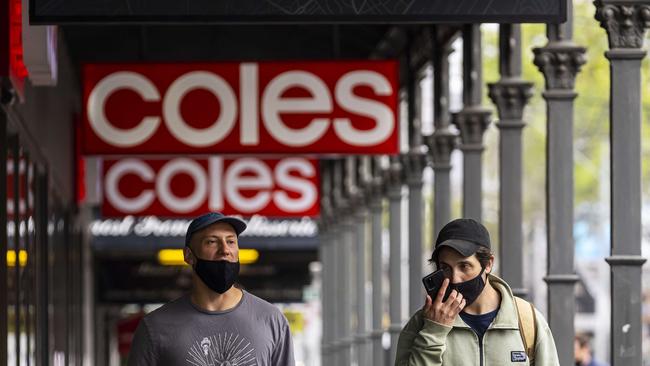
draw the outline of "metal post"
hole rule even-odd
[[[355,214],[355,248],[357,253],[356,260],[356,278],[357,282],[356,291],[356,296],[357,300],[356,307],[357,328],[355,337],[357,354],[357,366],[370,365],[369,354],[367,345],[368,343],[368,317],[366,284],[367,282],[366,263],[367,257],[367,239],[366,235],[368,215],[368,209],[363,205],[358,208]]]
[[[345,237],[340,227],[340,220],[333,224],[336,225],[337,229],[334,235],[335,239],[335,255],[336,269],[335,282],[339,288],[339,293],[336,299],[337,314],[336,337],[334,344],[335,358],[336,364],[345,364],[350,361],[348,354],[346,358],[346,353],[349,353],[349,347],[345,343],[347,323],[350,321],[345,317],[349,314],[345,306],[347,302],[346,296],[349,287],[348,283],[349,279],[345,278],[346,274],[346,263],[345,258],[346,256]]]
[[[482,92],[481,35],[480,24],[470,24],[463,27],[463,96],[464,108],[459,112],[454,114],[452,121],[460,131],[461,143],[459,147],[463,154],[463,217],[473,218],[479,221],[482,219],[482,154],[484,150],[483,141],[483,135],[489,125],[491,117],[491,111],[481,106]]]
[[[354,226],[351,215],[348,215],[339,225],[342,231],[342,238],[341,247],[343,250],[339,257],[343,264],[342,278],[338,283],[343,289],[340,295],[343,299],[343,307],[342,309],[344,322],[343,326],[342,351],[343,355],[341,359],[343,365],[351,365],[356,353],[354,345],[353,331],[355,328],[356,315],[354,311],[355,301],[355,274],[353,270],[353,266],[356,254],[354,251],[355,246],[354,239]]]
[[[409,221],[408,225],[409,249],[409,314],[413,314],[423,306],[424,292],[421,282],[424,262],[423,257],[423,234],[422,230],[423,224],[423,197],[422,193],[423,181],[423,170],[426,164],[425,157],[425,153],[421,150],[413,150],[406,155],[404,161],[406,167],[407,177],[407,183],[409,191],[408,197]]]
[[[335,296],[331,291],[335,280],[331,277],[334,275],[333,266],[335,262],[332,250],[334,246],[329,226],[332,212],[331,187],[332,183],[331,170],[331,166],[328,161],[321,160],[320,164],[321,176],[321,216],[319,224],[319,234],[321,255],[322,271],[322,289],[321,293],[322,313],[322,365],[329,365],[333,363],[331,359],[332,351],[331,343],[334,339],[333,327],[335,304],[334,300]]]
[[[357,267],[357,334],[358,366],[372,365],[371,334],[371,316],[369,298],[369,287],[368,276],[370,271],[369,264],[369,244],[371,244],[371,238],[369,234],[369,223],[370,217],[369,204],[372,197],[372,181],[370,156],[363,156],[358,158],[359,168],[357,171],[358,175],[358,182],[357,186],[359,190],[358,194],[360,202],[359,207],[356,213],[356,244],[358,248]]]
[[[534,49],[535,57],[534,62],[544,75],[546,82],[546,89],[542,94],[547,103],[546,198],[548,273],[544,279],[547,283],[548,322],[555,338],[560,364],[572,364],[574,360],[574,349],[573,344],[575,309],[574,287],[578,279],[574,267],[573,219],[573,203],[574,199],[573,182],[573,101],[577,95],[574,91],[575,78],[580,68],[586,61],[584,55],[587,49],[574,45],[571,39],[572,19],[570,15],[563,25],[547,24],[548,43],[545,47]],[[572,6],[568,1],[569,15]]]
[[[331,309],[332,311],[330,288],[331,285],[330,278],[331,271],[330,267],[332,264],[330,256],[330,250],[331,246],[330,239],[330,234],[326,223],[321,216],[321,222],[319,226],[319,240],[320,244],[319,251],[322,267],[322,288],[321,292],[322,324],[321,349],[321,362],[324,366],[330,364],[329,358],[330,354],[331,322]]]
[[[389,360],[394,360],[396,355],[396,349],[398,338],[402,328],[402,281],[401,271],[402,267],[401,212],[401,206],[403,198],[402,187],[403,183],[402,170],[402,165],[395,156],[391,163],[386,179],[388,186],[389,213],[390,249],[389,272],[390,279],[389,306],[390,323],[389,330],[391,337],[391,345],[389,355]]]
[[[346,201],[344,201],[342,192],[343,186],[343,165],[341,159],[333,160],[333,184],[332,188],[335,220],[332,224],[334,225],[333,232],[333,242],[335,249],[335,269],[334,283],[338,285],[339,289],[336,305],[336,337],[333,343],[334,348],[336,365],[346,365],[350,363],[349,348],[345,343],[349,321],[350,310],[347,306],[349,300],[348,295],[350,287],[348,269],[346,258],[348,257],[345,236],[341,227],[344,221],[339,215],[347,210]]]
[[[345,344],[348,349],[346,353],[350,358],[351,363],[358,359],[359,353],[355,337],[355,334],[359,321],[356,310],[359,298],[361,295],[358,287],[357,274],[354,267],[358,264],[357,259],[359,255],[356,239],[356,210],[360,206],[359,193],[357,182],[357,164],[355,156],[347,156],[344,161],[344,191],[347,209],[343,215],[344,221],[342,228],[344,232],[344,242],[346,246],[346,269],[348,276],[345,277],[348,282],[345,293],[347,298],[346,309],[349,312],[346,315],[347,323]]]
[[[420,52],[409,47],[407,51],[407,91],[408,113],[409,153],[402,156],[407,178],[406,182],[409,190],[408,199],[409,214],[408,229],[408,244],[409,252],[408,261],[409,265],[408,294],[408,304],[409,314],[415,313],[423,304],[424,291],[421,284],[423,261],[423,240],[422,236],[423,216],[422,196],[423,172],[426,162],[425,148],[422,143],[421,123],[419,113],[421,109],[419,89],[416,85],[419,78],[412,62],[411,52]]]
[[[426,142],[433,165],[434,174],[433,221],[433,236],[434,240],[442,227],[449,221],[451,216],[450,161],[451,154],[456,147],[457,135],[449,129],[450,119],[448,106],[449,94],[449,65],[448,58],[452,50],[448,44],[437,42],[437,29],[434,25],[431,38],[436,42],[432,46],[433,53],[432,57],[433,63],[433,87],[434,121],[435,129],[433,135],[426,137]]]
[[[7,312],[8,306],[8,287],[7,262],[4,257],[8,249],[7,224],[7,205],[3,203],[0,207],[0,252],[3,256],[0,256],[0,344],[0,365],[6,365],[8,362],[8,316]],[[3,108],[0,108],[0,202],[7,202],[7,156],[8,152],[7,129],[7,116]],[[0,87],[0,97],[4,90]]]
[[[489,84],[489,96],[497,107],[499,119],[497,126],[500,131],[499,153],[500,205],[499,215],[500,255],[501,262],[507,264],[501,267],[501,275],[511,286],[515,295],[526,298],[527,292],[523,285],[523,264],[522,201],[522,130],[525,125],[522,119],[524,108],[532,94],[532,83],[521,80],[521,65],[520,24],[501,24],[499,40],[500,48],[500,67],[501,79],[496,83]]]
[[[650,1],[631,1],[623,3],[610,0],[598,0],[594,2],[597,8],[596,17],[608,34],[610,50],[605,53],[610,62],[610,107],[611,179],[611,255],[606,259],[611,268],[611,366],[640,366],[642,362],[641,296],[642,266],[645,260],[641,255],[641,91],[640,73],[641,62],[647,53],[642,49],[646,30],[650,25]]]
[[[339,364],[349,365],[352,361],[353,349],[353,331],[354,281],[354,274],[352,270],[353,259],[351,255],[354,244],[354,227],[351,221],[350,209],[353,207],[351,197],[349,193],[352,189],[350,181],[349,168],[346,160],[336,160],[333,190],[335,194],[335,203],[338,218],[336,226],[338,230],[338,251],[337,260],[341,263],[337,275],[341,275],[337,279],[336,283],[340,286],[339,301],[340,310],[339,325]]]
[[[372,361],[372,365],[384,366],[384,351],[382,343],[382,337],[384,333],[383,324],[384,306],[383,287],[382,242],[382,230],[383,194],[381,172],[379,165],[374,164],[371,197],[369,203],[371,219],[371,224],[372,268]]]
[[[336,307],[337,291],[335,269],[336,258],[334,236],[331,229],[329,220],[323,227],[324,231],[320,236],[323,250],[323,351],[323,357],[321,363],[323,365],[332,365],[336,363],[336,350],[334,346],[336,339]]]

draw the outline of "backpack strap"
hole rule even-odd
[[[536,336],[536,316],[534,306],[527,301],[515,296],[514,298],[518,316],[519,329],[523,344],[524,344],[526,353],[529,359],[530,365],[534,365]]]

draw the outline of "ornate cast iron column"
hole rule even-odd
[[[576,76],[585,61],[586,48],[575,45],[572,41],[572,32],[571,2],[568,2],[568,21],[562,25],[552,24],[547,25],[548,44],[544,47],[534,49],[534,62],[543,74],[546,81],[545,90],[542,94],[547,104],[546,214],[547,222],[547,275],[544,279],[547,283],[548,322],[553,333],[561,365],[574,363],[573,343],[575,308],[574,286],[578,279],[574,269],[573,212],[574,193],[573,167],[573,140],[574,100],[577,95],[574,90]]]
[[[461,111],[453,115],[453,122],[460,131],[461,143],[459,147],[463,154],[463,216],[478,220],[482,220],[482,155],[484,150],[483,141],[483,135],[489,125],[491,117],[491,111],[481,106],[482,94],[482,88],[481,37],[480,24],[470,24],[463,27],[463,100],[464,106]]]
[[[522,207],[522,130],[525,125],[522,119],[524,108],[532,94],[532,83],[521,80],[521,59],[520,24],[501,24],[499,37],[500,55],[500,71],[501,77],[498,82],[489,84],[489,96],[497,107],[499,120],[497,126],[500,131],[499,153],[500,203],[499,219],[500,251],[499,256],[501,263],[505,263],[501,268],[501,275],[511,286],[515,295],[525,297],[528,291],[523,287],[523,275],[522,266],[523,258]]]
[[[367,234],[369,214],[366,191],[369,186],[370,177],[369,170],[369,156],[355,158],[357,165],[357,190],[356,199],[357,203],[356,208],[353,213],[354,217],[355,228],[356,274],[356,315],[357,323],[355,339],[356,348],[357,366],[371,365],[369,345],[369,317],[367,295],[367,280],[368,238]]]
[[[432,135],[426,137],[426,143],[429,148],[430,158],[433,164],[434,176],[433,219],[433,238],[435,239],[439,231],[451,219],[451,191],[450,186],[451,154],[457,144],[457,135],[449,129],[450,117],[448,104],[449,100],[449,65],[448,58],[452,50],[448,44],[437,41],[437,29],[434,25],[431,30],[433,43],[432,47],[433,75],[434,131]]]
[[[382,236],[382,219],[384,195],[385,191],[383,186],[382,171],[378,163],[377,158],[372,157],[372,179],[368,191],[371,222],[372,280],[372,331],[371,335],[372,341],[372,365],[384,365],[384,351],[382,343],[382,337],[384,333],[383,322],[384,308],[383,283]]]
[[[642,266],[645,260],[641,255],[641,80],[640,76],[641,62],[647,53],[642,49],[646,30],[650,25],[650,1],[628,1],[598,0],[594,2],[597,8],[596,18],[608,34],[610,50],[605,53],[610,62],[610,98],[611,210],[611,255],[606,260],[611,266],[611,366],[638,366],[642,364],[641,341],[641,284]]]
[[[419,77],[417,71],[417,65],[413,64],[412,60],[417,60],[418,56],[409,56],[407,78],[408,114],[409,152],[401,156],[405,171],[408,190],[408,228],[409,268],[408,291],[409,295],[408,310],[409,314],[415,313],[423,304],[424,291],[421,284],[423,261],[423,239],[422,235],[423,219],[423,198],[422,194],[423,180],[423,171],[426,165],[426,152],[421,133],[421,119],[419,115],[421,108],[419,88]],[[422,54],[421,47],[415,47],[407,50],[407,55],[411,55],[411,53]],[[428,37],[422,37],[418,39],[426,39],[429,44]]]
[[[389,360],[395,359],[398,338],[402,328],[402,287],[403,283],[401,274],[402,264],[402,247],[401,206],[403,198],[402,188],[403,186],[403,168],[398,158],[397,156],[391,157],[391,163],[385,177],[389,202],[389,233],[390,237],[389,264],[389,305],[390,325],[388,330],[391,337],[391,343],[389,355]]]
[[[336,251],[336,282],[339,289],[337,307],[337,334],[336,341],[334,345],[336,350],[336,364],[347,365],[351,364],[352,358],[352,346],[351,342],[352,332],[352,299],[351,295],[352,291],[352,259],[350,258],[352,229],[348,219],[345,216],[350,207],[350,203],[344,195],[344,172],[345,166],[343,159],[334,160],[333,185],[333,192],[335,209],[334,236]]]
[[[335,280],[333,277],[335,273],[333,267],[335,262],[332,255],[332,251],[334,244],[332,240],[330,221],[332,217],[331,190],[331,171],[329,162],[322,160],[320,161],[321,175],[321,211],[319,223],[320,258],[322,265],[322,289],[321,294],[322,320],[322,365],[334,364],[334,360],[331,359],[332,351],[331,343],[335,335],[335,330],[332,326],[334,322],[336,309],[334,288]]]

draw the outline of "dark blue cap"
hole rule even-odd
[[[192,235],[208,226],[218,222],[223,222],[231,225],[234,229],[238,237],[247,227],[245,222],[238,218],[230,216],[226,216],[218,212],[211,212],[200,216],[191,221],[186,233],[185,240],[185,246],[189,245]]]

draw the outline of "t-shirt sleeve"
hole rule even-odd
[[[294,358],[293,354],[292,341],[290,331],[286,318],[283,316],[281,316],[279,338],[275,345],[272,357],[273,361],[272,364],[275,366],[294,366]]]
[[[139,324],[133,338],[127,364],[129,366],[153,366],[157,365],[157,353],[147,325],[144,319]]]

